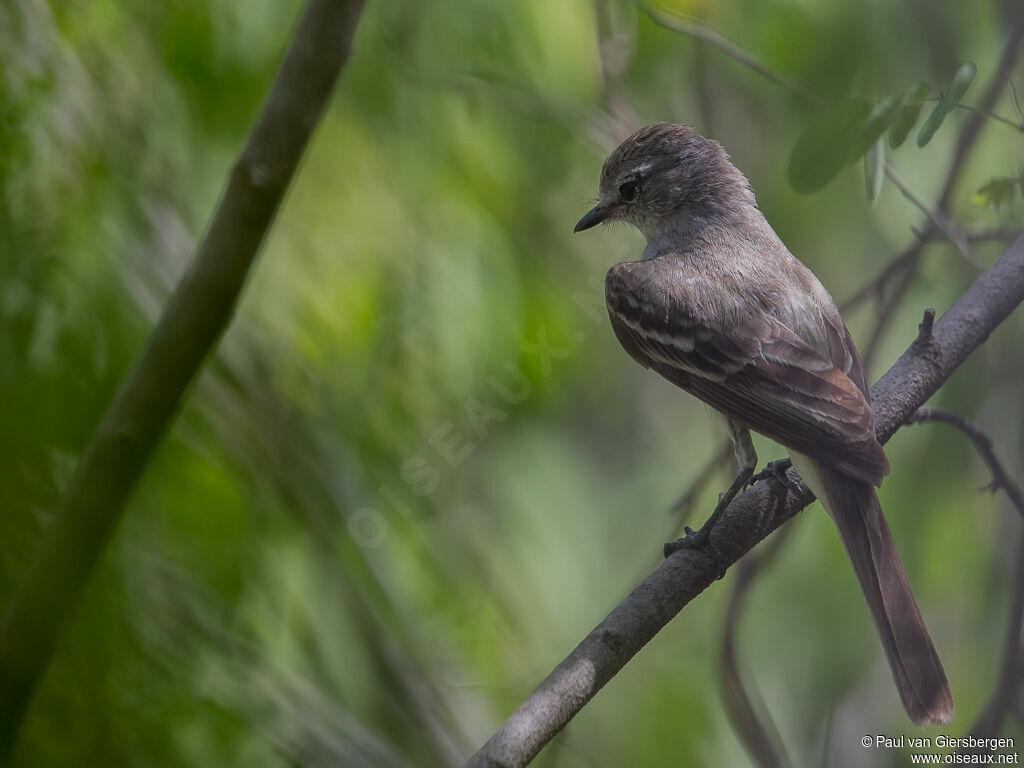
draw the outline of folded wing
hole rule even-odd
[[[846,474],[878,486],[889,468],[884,452],[874,437],[872,412],[866,398],[863,372],[845,328],[825,323],[824,336],[828,342],[828,351],[817,351],[768,311],[735,313],[737,318],[724,323],[720,314],[714,317],[698,302],[688,303],[685,286],[674,280],[670,291],[659,280],[657,261],[620,264],[610,270],[606,280],[606,299],[612,326],[621,344],[633,358],[729,417],[791,449],[813,456]]]

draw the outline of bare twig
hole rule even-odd
[[[1006,79],[1007,85],[1011,95],[1012,100],[1018,115],[1023,131],[1024,129],[1024,113],[1013,82],[1012,74],[1008,74]]]
[[[1021,123],[1017,123],[990,110],[982,109],[965,104],[959,103],[954,108],[969,112],[1007,125],[1020,132],[1024,132],[1024,117]],[[940,97],[927,97],[922,101],[936,102],[941,101]],[[1012,81],[1008,79],[1008,82],[1012,89]]]
[[[723,51],[730,57],[764,77],[798,96],[810,104],[823,107],[824,102],[820,97],[796,79],[775,72],[755,55],[729,40],[722,34],[706,23],[667,9],[657,8],[643,2],[638,2],[637,7],[645,13],[658,25],[704,41]]]
[[[688,486],[677,498],[671,506],[668,513],[671,519],[671,529],[665,539],[671,540],[681,536],[685,525],[691,521],[691,513],[696,502],[719,471],[736,459],[731,441],[727,439],[722,442],[720,449],[703,466]],[[657,565],[661,557],[661,553],[653,552],[650,561],[644,565],[644,574]]]
[[[985,707],[970,729],[970,734],[978,738],[990,738],[996,736],[1006,715],[1014,710],[1021,685],[1024,681],[1024,597],[1024,535],[1022,535],[1015,567],[1015,577],[1002,662],[995,687]],[[962,431],[970,439],[991,473],[992,479],[986,490],[1003,490],[1019,514],[1024,518],[1024,494],[995,454],[991,438],[977,426],[946,410],[932,407],[921,407],[907,420],[907,424],[918,424],[928,421],[937,421],[951,425]],[[961,753],[972,753],[980,751],[972,748],[962,748]]]
[[[678,530],[686,520],[690,510],[697,499],[717,472],[727,465],[733,454],[733,449],[730,441],[723,441],[722,446],[702,468],[686,490],[684,490],[670,508],[670,514],[673,520],[674,530]]]
[[[880,300],[884,294],[885,288],[898,275],[908,268],[919,256],[924,246],[936,240],[946,238],[931,227],[915,231],[917,241],[893,258],[878,275],[865,284],[839,306],[843,313],[854,310],[868,299]],[[1020,227],[994,227],[962,230],[969,243],[999,242],[1011,242],[1021,231]]]
[[[609,131],[615,143],[619,143],[640,126],[638,117],[623,95],[620,82],[621,76],[633,54],[635,43],[634,30],[624,29],[619,4],[606,0],[595,0],[595,12],[598,30],[598,49],[601,66],[605,109],[610,119]]]
[[[965,234],[969,242],[975,243],[982,242],[1008,242],[1014,240],[1021,230],[1021,227],[993,227],[989,228],[983,228],[969,229],[965,230]]]
[[[992,738],[998,735],[1007,714],[1013,714],[1020,718],[1017,702],[1019,690],[1024,679],[1024,535],[1022,535],[1016,559],[1014,584],[1001,667],[993,692],[984,708],[970,729],[970,734],[978,738]],[[972,750],[966,749],[960,751],[967,752]]]
[[[341,70],[348,58],[364,0],[310,0],[248,143],[230,174],[226,189],[190,269],[174,292],[135,368],[125,380],[82,455],[56,517],[0,625],[0,755],[10,748],[34,687],[50,661],[56,641],[118,523],[129,496],[159,440],[179,408],[183,394],[229,322],[242,287]]]
[[[721,557],[717,558],[702,549],[681,549],[663,562],[591,632],[504,723],[467,765],[512,768],[526,765],[641,648],[690,601],[714,583],[723,566],[732,564],[814,499],[803,487],[798,490],[773,477],[757,483],[733,502],[711,533],[711,544]],[[876,435],[883,444],[940,387],[958,367],[1024,299],[1024,239],[1023,235],[986,271],[934,325],[931,344],[923,349],[911,346],[872,389],[871,395],[876,421]]]
[[[929,234],[920,234],[917,241],[894,258],[886,266],[882,272],[859,289],[844,302],[840,306],[843,313],[851,311],[868,299],[882,300],[885,287],[898,275],[909,269],[910,265],[916,260],[929,238]]]
[[[708,63],[708,50],[706,46],[696,44],[692,49],[693,86],[695,90],[699,117],[701,125],[701,132],[707,135],[715,135],[715,104],[711,79]]]
[[[970,439],[991,473],[992,479],[990,483],[984,490],[1003,490],[1020,515],[1024,519],[1024,495],[1017,484],[1008,473],[994,452],[992,440],[983,430],[954,413],[936,407],[921,407],[907,420],[907,424],[918,424],[925,421],[937,421],[951,425],[962,431]]]
[[[869,373],[873,370],[873,365],[881,346],[885,334],[889,327],[889,322],[899,305],[900,301],[914,279],[916,260],[920,255],[922,248],[911,249],[912,259],[898,274],[898,278],[892,293],[881,303],[873,330],[868,342],[863,348],[862,361],[865,368]]]
[[[745,684],[741,675],[736,650],[736,636],[742,609],[755,579],[776,556],[792,528],[787,526],[778,531],[760,555],[752,553],[738,562],[723,629],[721,666],[723,698],[727,713],[735,730],[755,763],[762,768],[788,768],[791,764],[778,730],[754,683]]]
[[[909,187],[892,166],[887,163],[885,167],[885,175],[902,194],[908,200],[916,207],[923,212],[934,228],[943,233],[957,248],[968,262],[977,269],[981,268],[975,260],[972,253],[965,233],[949,220],[945,211],[930,207]]]

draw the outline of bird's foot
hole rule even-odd
[[[663,553],[665,558],[682,549],[706,549],[713,557],[717,566],[716,580],[723,578],[727,567],[725,558],[710,542],[709,536],[713,521],[709,520],[700,530],[694,530],[688,526],[684,527],[685,536],[674,541],[666,543],[663,548]]]
[[[787,470],[792,467],[792,461],[788,458],[767,462],[764,470],[754,475],[750,480],[751,485],[768,478],[774,477],[781,481],[787,488],[798,493],[802,490],[800,483],[792,479],[788,474]]]
[[[681,549],[688,548],[700,548],[707,544],[709,539],[709,534],[704,527],[699,530],[695,530],[688,526],[684,527],[685,536],[674,541],[666,543],[663,550],[664,557],[668,557],[675,552]]]

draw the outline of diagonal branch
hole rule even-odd
[[[61,506],[0,625],[0,761],[9,749],[35,686],[49,664],[58,637],[115,530],[128,499],[149,458],[179,408],[184,393],[228,325],[244,283],[349,53],[364,0],[310,0],[252,133],[227,182],[227,187],[191,266],[175,290],[134,369],[128,375],[84,451],[62,499]]]
[[[673,554],[642,582],[569,654],[466,764],[473,767],[492,766],[511,768],[526,765],[640,649],[688,603],[715,582],[722,564],[704,550],[684,549]],[[1020,237],[961,297],[928,332],[921,335],[872,389],[877,438],[884,444],[1024,299],[1024,236]],[[814,500],[810,493],[798,491],[772,477],[757,484],[733,502],[711,533],[711,543],[729,566]]]

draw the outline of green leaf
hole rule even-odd
[[[947,105],[950,110],[960,103],[977,74],[977,67],[973,61],[965,61],[958,69],[944,95]]]
[[[944,106],[941,100],[935,107],[922,127],[918,134],[916,142],[919,147],[923,147],[929,142],[944,120],[949,111]]]
[[[943,92],[941,98],[922,127],[917,137],[917,145],[922,148],[930,141],[950,111],[957,106],[976,76],[977,66],[971,61],[966,61],[958,69],[950,83]]]
[[[887,97],[876,104],[873,108],[865,121],[856,153],[858,157],[868,151],[876,142],[879,137],[889,128],[902,106],[906,97],[905,92],[898,92]]]
[[[924,100],[929,94],[931,89],[929,84],[922,81],[917,84],[908,94],[904,103],[892,124],[889,136],[889,146],[894,149],[902,145],[917,121],[923,108]]]
[[[787,177],[794,190],[803,195],[819,190],[831,181],[848,162],[856,157],[854,153],[871,108],[866,99],[849,99],[816,116],[797,139],[788,164]]]
[[[972,203],[978,207],[992,207],[999,208],[1012,202],[1020,183],[1018,179],[1009,177],[994,178],[977,190],[972,196]]]
[[[880,135],[864,156],[864,166],[866,190],[870,206],[874,206],[878,199],[882,188],[885,172],[885,142]]]

